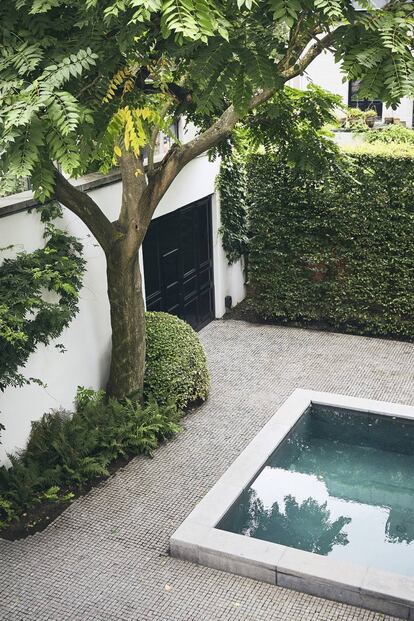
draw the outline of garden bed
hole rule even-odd
[[[74,486],[68,487],[62,491],[64,495],[70,494],[72,496],[70,500],[60,500],[43,502],[28,509],[20,518],[13,521],[0,531],[0,538],[12,541],[23,539],[38,532],[42,532],[62,514],[70,505],[75,499],[85,495],[117,472],[128,464],[134,456],[122,457],[116,460],[108,467],[109,475],[100,477],[88,483],[84,488],[80,489]]]

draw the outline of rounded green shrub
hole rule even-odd
[[[144,394],[146,398],[151,397],[160,405],[169,403],[176,405],[179,410],[183,410],[194,402],[206,399],[209,391],[210,379],[205,352],[196,333],[189,324],[173,315],[161,312],[146,312],[146,366],[144,388]]]

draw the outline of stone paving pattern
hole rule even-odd
[[[200,333],[208,354],[213,390],[207,403],[184,419],[184,431],[156,452],[153,459],[139,457],[86,496],[76,501],[44,532],[17,542],[0,541],[0,621],[92,621],[231,621],[377,621],[392,618],[364,610],[339,604],[173,559],[168,554],[169,537],[287,397],[298,387],[398,402],[414,405],[414,346],[407,343],[273,326],[259,326],[231,320],[213,322]]]

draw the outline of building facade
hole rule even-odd
[[[358,84],[350,82],[345,79],[339,65],[335,61],[334,56],[331,52],[327,51],[321,54],[308,68],[305,74],[296,78],[292,82],[292,86],[300,89],[304,89],[311,83],[318,85],[326,90],[341,96],[344,104],[351,107],[357,106],[363,109],[374,108],[377,110],[378,120],[384,122],[388,119],[397,119],[408,127],[413,127],[413,100],[405,97],[401,100],[400,104],[395,110],[388,108],[381,102],[377,100],[371,101],[364,101],[358,100],[357,94]]]

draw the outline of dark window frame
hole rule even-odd
[[[358,99],[354,99],[355,93],[353,85],[359,81],[350,81],[348,88],[348,106],[352,108],[358,108],[363,111],[370,109],[375,109],[377,113],[377,117],[382,120],[384,106],[382,100],[374,100],[364,99],[360,100]]]

